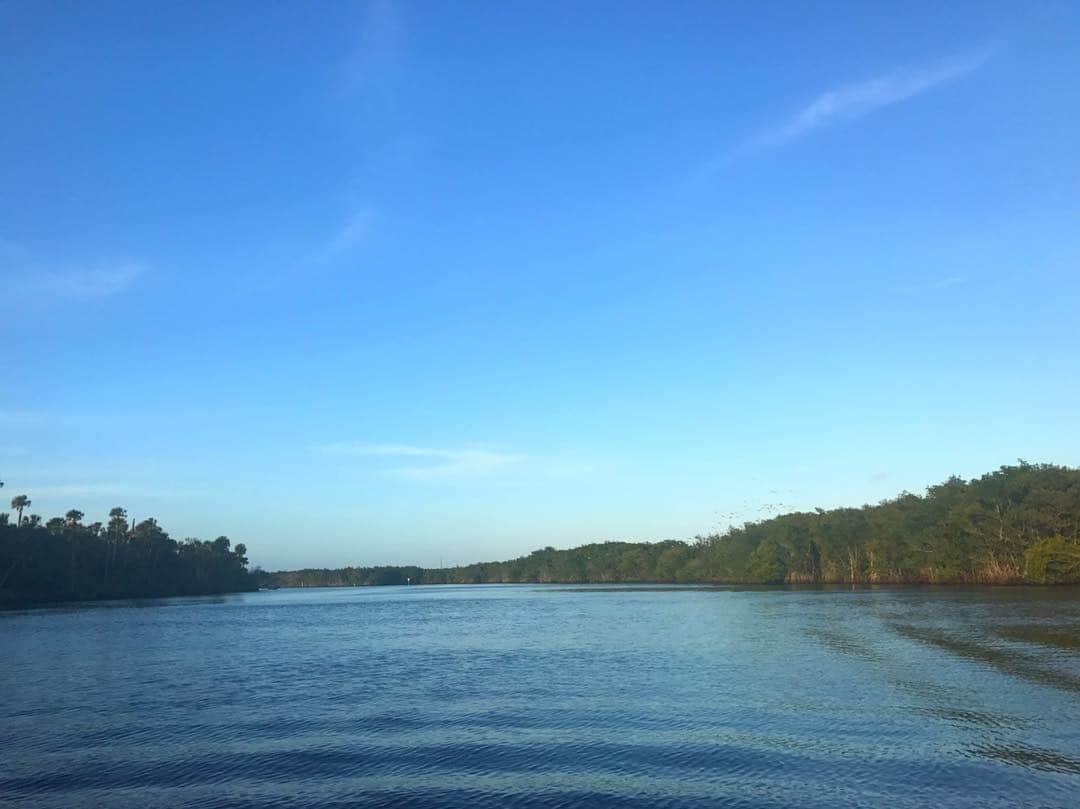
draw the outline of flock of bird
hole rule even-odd
[[[784,502],[756,503],[745,499],[738,508],[728,512],[714,511],[719,520],[732,524],[737,520],[748,521],[754,517],[770,516],[779,513],[795,511],[797,507],[791,504]],[[773,495],[792,494],[796,493],[792,489],[782,490],[772,489],[769,493]]]

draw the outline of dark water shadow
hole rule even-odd
[[[1066,691],[1080,694],[1080,677],[1046,668],[1037,664],[1029,656],[1014,650],[1007,651],[972,641],[955,637],[939,630],[903,624],[892,624],[891,627],[897,634],[931,648],[943,650],[962,658],[987,664],[1010,676]]]
[[[1046,749],[1015,744],[1005,745],[986,744],[970,748],[969,752],[977,756],[998,761],[1012,765],[1040,771],[1080,775],[1080,759]]]
[[[59,602],[0,607],[0,619],[18,616],[79,613],[94,610],[113,610],[154,608],[197,605],[218,605],[236,601],[241,594],[228,594],[179,596],[155,598],[142,598]]]
[[[854,635],[836,630],[819,627],[812,627],[805,630],[807,636],[829,649],[843,655],[857,658],[870,663],[879,664],[885,663],[888,658]]]
[[[1007,639],[1020,642],[1035,644],[1062,650],[1080,652],[1080,628],[1052,627],[1036,625],[1016,625],[1001,627],[1000,634]]]

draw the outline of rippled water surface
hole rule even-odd
[[[698,806],[1080,807],[1080,590],[1068,589],[814,591],[533,586],[477,586],[278,591],[222,598],[99,605],[0,614],[0,805],[113,806]]]

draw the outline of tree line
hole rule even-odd
[[[515,559],[447,568],[393,567],[294,570],[261,574],[261,581],[268,586],[333,586],[403,584],[552,582],[556,583],[961,584],[1080,583],[1080,468],[1020,462],[970,480],[952,477],[918,495],[906,492],[875,505],[791,513],[685,541],[673,540],[653,543],[603,542],[560,551],[550,546]]]
[[[98,599],[141,598],[224,593],[256,589],[255,579],[247,569],[247,549],[241,542],[234,546],[225,535],[208,542],[196,539],[174,540],[152,518],[130,524],[124,508],[112,508],[106,522],[84,523],[85,513],[75,509],[43,522],[38,514],[24,514],[33,503],[27,495],[18,495],[10,502],[16,518],[13,523],[8,512],[0,512],[0,606]]]

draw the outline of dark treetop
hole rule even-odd
[[[255,589],[253,577],[247,571],[246,547],[239,543],[234,548],[224,535],[208,543],[196,539],[174,540],[151,518],[130,526],[124,509],[112,508],[108,523],[83,524],[84,513],[74,510],[43,523],[39,516],[22,514],[32,503],[24,494],[12,499],[16,519],[13,525],[7,513],[0,513],[0,606],[79,600],[211,594]]]

